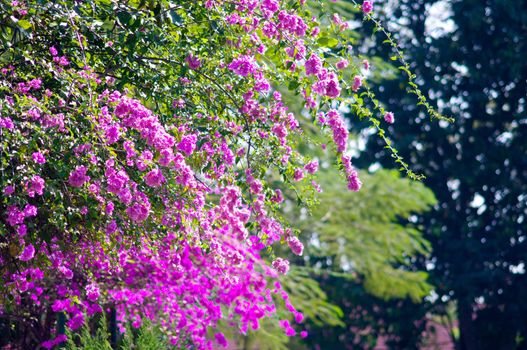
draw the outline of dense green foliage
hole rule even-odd
[[[332,328],[312,323],[309,328],[311,336],[306,341],[310,349],[318,345],[322,348],[368,348],[368,344],[374,345],[378,336],[390,332],[390,315],[385,312],[389,305],[406,305],[411,308],[430,292],[431,287],[427,282],[427,274],[411,266],[417,256],[426,256],[430,251],[429,243],[422,238],[422,227],[411,224],[408,220],[411,216],[427,210],[436,202],[432,192],[420,183],[401,178],[397,172],[380,170],[372,174],[361,174],[368,182],[360,193],[349,197],[334,180],[336,174],[328,169],[321,174],[323,191],[319,204],[310,217],[303,213],[294,214],[304,237],[308,237],[310,244],[306,252],[307,258],[301,263],[319,283],[327,295],[328,301],[337,305],[343,310],[342,324]]]
[[[314,241],[313,248],[308,249],[310,258],[321,263],[314,264],[313,269],[326,265],[352,274],[348,277],[358,274],[363,281],[367,290],[374,295],[382,298],[397,297],[403,298],[408,297],[416,301],[426,295],[430,289],[424,273],[405,270],[401,266],[409,265],[412,257],[416,255],[426,255],[429,251],[429,244],[422,238],[419,230],[406,223],[411,214],[426,211],[434,202],[434,195],[421,184],[405,179],[401,179],[397,172],[381,170],[372,175],[363,174],[369,180],[362,193],[349,195],[343,188],[334,182],[335,173],[331,171],[324,172],[321,184],[324,190],[320,197],[320,205],[316,206],[311,216],[299,214],[298,226],[302,230],[302,234]]]
[[[115,349],[122,350],[163,350],[174,349],[174,346],[171,346],[165,336],[160,329],[148,323],[143,324],[138,330],[132,327],[128,327],[117,344],[113,347],[109,340],[110,338],[106,319],[103,314],[96,320],[92,321],[96,324],[92,327],[87,323],[84,324],[80,331],[74,333],[70,331],[67,332],[68,336],[68,340],[63,347],[64,350],[111,350]]]

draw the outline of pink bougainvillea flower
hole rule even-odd
[[[299,255],[299,256],[303,254],[304,245],[302,243],[297,237],[291,236],[293,237],[288,238],[287,242],[292,251],[295,255]]]
[[[86,167],[82,165],[83,166],[77,166],[70,174],[68,181],[69,185],[75,187],[81,187],[82,185],[90,180],[90,177],[86,175],[87,169]]]
[[[362,11],[366,14],[368,14],[372,12],[373,8],[373,1],[369,0],[364,0],[362,6]]]
[[[45,180],[38,175],[34,175],[27,184],[26,186],[26,190],[29,197],[34,197],[37,195],[43,195],[43,193],[45,186]]]
[[[145,181],[148,186],[153,187],[158,187],[160,186],[166,181],[160,169],[157,168],[152,170],[145,176]]]
[[[201,65],[201,61],[191,53],[188,55],[187,55],[186,59],[185,59],[189,67],[190,68],[194,70],[198,69]]]
[[[25,246],[22,252],[19,256],[19,260],[27,262],[34,258],[35,254],[35,249],[33,245],[31,244],[27,244],[29,245]]]
[[[35,152],[32,154],[32,158],[34,162],[38,164],[42,164],[46,163],[46,159],[42,153],[40,152]]]
[[[277,258],[272,262],[272,266],[280,273],[286,275],[289,270],[289,261],[282,258]]]
[[[394,115],[392,112],[387,112],[386,114],[385,112],[384,119],[385,121],[390,124],[393,124],[395,120]]]

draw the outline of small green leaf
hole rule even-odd
[[[18,21],[18,25],[25,30],[26,30],[32,27],[32,24],[28,21],[23,19]]]
[[[322,46],[329,47],[333,47],[337,46],[339,42],[337,39],[329,37],[321,37],[316,41]]]

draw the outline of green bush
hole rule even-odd
[[[114,350],[110,342],[110,332],[108,329],[107,320],[105,316],[101,314],[95,322],[94,328],[88,322],[77,332],[66,331],[68,339],[63,348],[66,350]],[[153,350],[176,349],[169,344],[168,340],[158,327],[146,321],[140,328],[136,329],[127,324],[125,334],[119,334],[119,340],[115,349],[122,350]]]

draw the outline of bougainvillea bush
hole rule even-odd
[[[57,314],[65,314],[68,328],[75,331],[93,314],[115,307],[119,320],[139,327],[145,318],[159,324],[175,347],[211,348],[213,344],[228,344],[223,334],[214,330],[220,319],[243,332],[258,328],[260,319],[275,315],[276,300],[282,300],[299,325],[304,317],[291,304],[276,277],[289,271],[289,261],[274,255],[272,246],[287,244],[293,253],[301,255],[304,246],[278,214],[283,195],[268,179],[271,173],[298,193],[300,203],[320,190],[314,177],[319,163],[296,152],[294,141],[302,132],[301,123],[316,123],[340,161],[337,165],[350,190],[358,191],[362,184],[347,152],[348,131],[340,111],[346,109],[370,121],[383,138],[382,123],[393,123],[394,117],[375,102],[364,80],[369,64],[354,54],[346,33],[348,25],[344,18],[321,11],[318,18],[313,17],[304,1],[253,0],[163,1],[0,1],[1,48],[0,53],[0,268],[1,318],[19,322],[26,335],[21,346],[52,348],[65,339],[54,332]],[[275,87],[286,87],[305,98],[304,114],[290,114]],[[301,326],[277,319],[287,336],[306,335]],[[371,1],[356,5],[370,19]],[[367,98],[374,102],[372,111],[365,108]],[[413,175],[395,152],[396,160]]]

